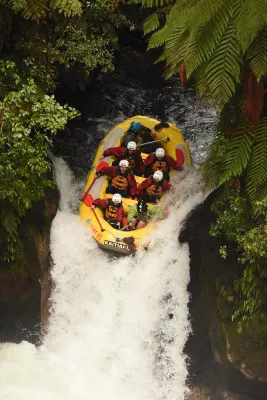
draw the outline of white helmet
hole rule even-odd
[[[122,202],[122,198],[120,194],[117,193],[113,195],[112,198],[112,202],[115,204],[121,203]]]
[[[137,145],[136,144],[134,141],[130,141],[127,145],[127,149],[130,150],[136,150]]]
[[[127,168],[129,167],[129,163],[128,160],[122,160],[119,162],[119,166],[123,166]]]
[[[154,172],[153,177],[155,180],[160,181],[163,179],[163,175],[162,171],[158,170]]]
[[[162,148],[157,148],[155,153],[156,157],[164,157],[165,155],[165,150]]]

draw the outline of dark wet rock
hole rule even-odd
[[[50,266],[50,234],[51,224],[57,210],[59,198],[59,194],[57,189],[49,189],[42,200],[35,203],[33,207],[23,219],[20,228],[20,234],[25,250],[25,262],[15,262],[2,267],[0,278],[0,341],[11,341],[17,343],[24,340],[37,344],[42,340],[42,331],[46,330],[49,307],[48,299],[51,293]]]
[[[219,312],[218,301],[219,296],[216,287],[216,281],[220,275],[226,271],[232,272],[240,268],[234,257],[223,261],[219,254],[219,248],[223,243],[218,239],[208,235],[210,221],[215,220],[209,208],[216,193],[212,193],[207,199],[204,204],[200,206],[189,215],[184,229],[181,233],[179,238],[181,242],[188,242],[190,250],[190,260],[191,280],[189,286],[189,290],[191,294],[190,309],[191,322],[193,331],[187,343],[185,350],[189,357],[189,377],[188,384],[192,391],[187,400],[193,400],[197,399],[202,400],[248,400],[257,399],[262,400],[266,399],[267,384],[262,381],[263,371],[267,369],[266,357],[264,353],[259,356],[248,364],[239,362],[249,356],[248,348],[242,346],[242,338],[237,331],[236,323],[232,323],[230,317],[232,311],[223,306]],[[248,365],[253,366],[254,372],[248,369]],[[227,318],[227,327],[225,321],[221,318]],[[249,370],[250,374],[244,372]]]

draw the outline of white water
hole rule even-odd
[[[186,385],[187,372],[186,359],[183,349],[190,330],[187,305],[189,298],[187,287],[189,280],[189,254],[187,244],[178,244],[178,235],[185,217],[195,206],[204,200],[200,180],[195,171],[177,174],[177,189],[167,197],[169,216],[152,235],[150,251],[140,250],[135,257],[115,258],[99,249],[75,213],[81,188],[73,184],[72,175],[64,162],[58,158],[55,162],[58,184],[61,191],[61,205],[52,226],[51,247],[54,264],[52,271],[54,286],[49,331],[42,346],[38,348],[26,341],[18,345],[5,343],[0,346],[0,400],[178,400],[183,400],[187,390]],[[171,312],[174,318],[167,317]]]

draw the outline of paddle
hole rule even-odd
[[[92,195],[91,194],[87,194],[86,198],[86,202],[84,201],[87,206],[90,207],[92,206],[94,199]],[[91,208],[92,211],[97,221],[102,232],[105,230],[102,225],[94,209],[95,208]]]
[[[91,204],[87,204],[87,197],[90,190],[94,184],[97,178],[96,175],[86,191],[83,195],[81,200],[88,206],[92,205]],[[108,163],[104,161],[101,161],[98,165],[96,169],[96,172],[98,172],[104,167],[108,167]]]
[[[164,139],[156,140],[140,144],[137,145],[137,147],[141,147],[147,145],[155,143],[164,142],[164,141],[168,142],[170,141],[169,137],[168,137]]]

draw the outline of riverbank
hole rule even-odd
[[[225,261],[219,255],[220,240],[208,235],[210,222],[215,218],[209,209],[215,194],[214,192],[207,199],[205,203],[192,212],[186,221],[185,228],[180,234],[180,242],[189,242],[191,279],[188,289],[191,295],[190,304],[190,316],[192,327],[192,332],[186,345],[185,352],[188,356],[189,378],[188,382],[191,392],[186,400],[266,400],[267,383],[254,379],[249,379],[227,359],[227,344],[220,333],[220,329],[222,322],[219,315],[217,304],[216,279],[222,270],[235,268],[236,262],[235,258]],[[239,335],[236,331],[237,340]]]

